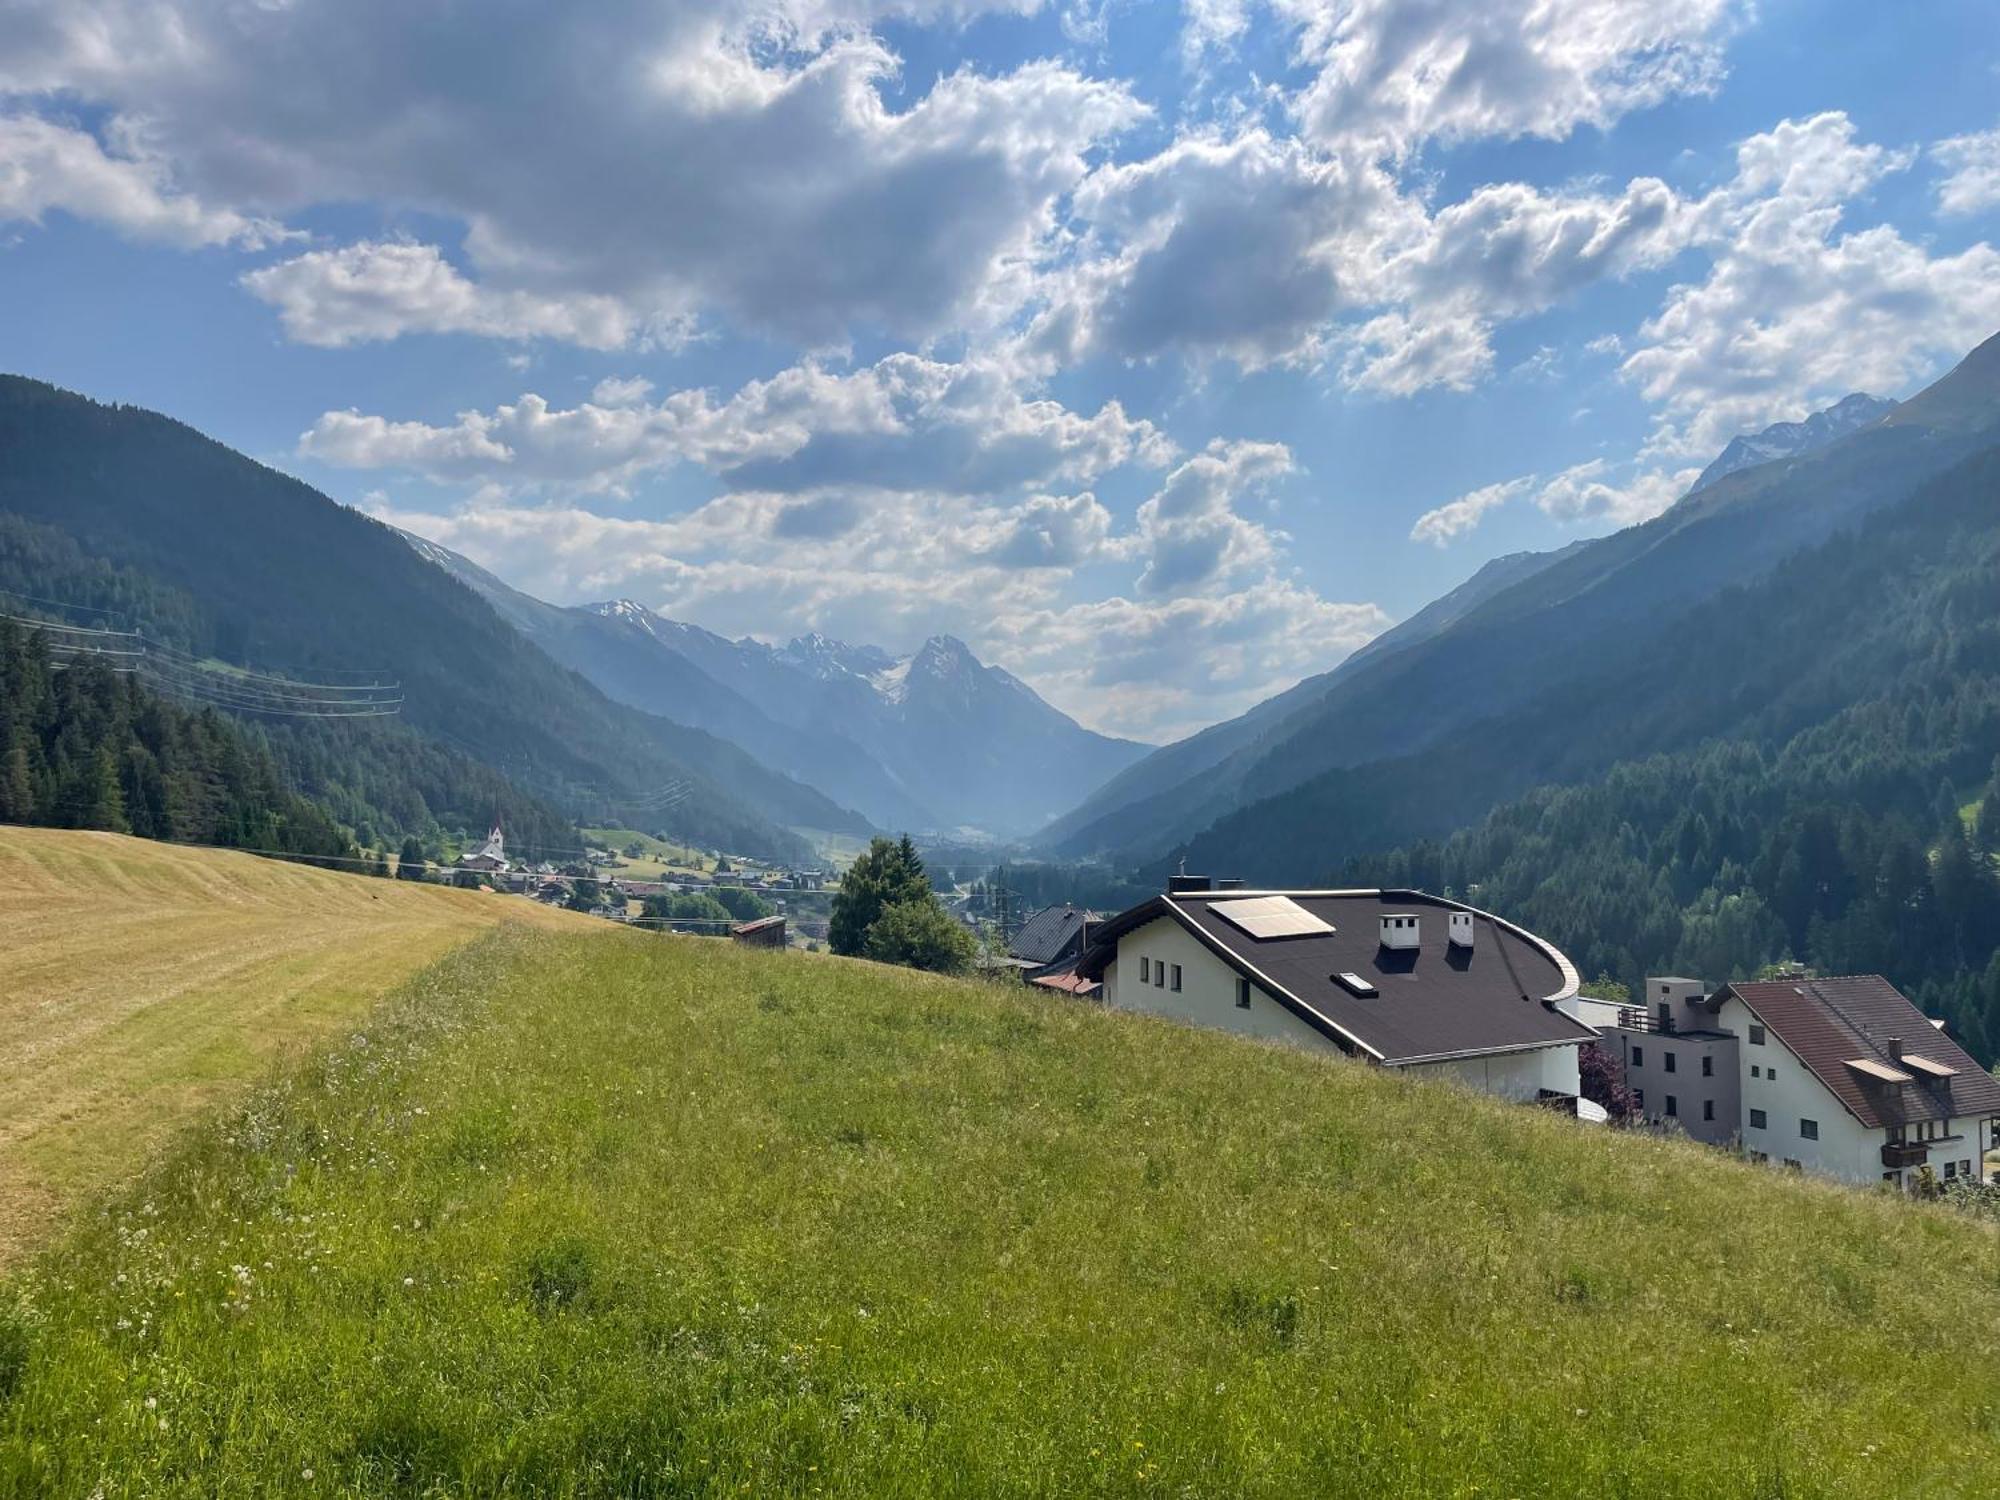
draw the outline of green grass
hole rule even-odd
[[[0,1496],[508,1495],[1988,1495],[2000,1488],[2000,1266],[1989,1231],[1938,1211],[1738,1165],[1685,1144],[1623,1136],[1330,1061],[1057,1001],[856,964],[639,935],[507,933],[460,950],[421,975],[368,1024],[184,1143],[128,1196],[103,1204],[0,1295]]]
[[[698,876],[712,868],[714,861],[706,852],[669,842],[635,830],[607,828],[587,828],[580,830],[586,842],[609,850],[624,862],[617,872],[630,878],[653,880],[674,878],[685,879]],[[643,858],[626,860],[622,851],[636,843],[644,850]]]

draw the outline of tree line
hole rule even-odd
[[[289,789],[276,759],[218,711],[180,707],[95,658],[60,667],[53,661],[44,633],[0,619],[0,821],[136,834],[141,837],[276,851],[306,860],[350,858],[356,851],[346,831],[325,809]]]

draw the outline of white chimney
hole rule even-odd
[[[1466,911],[1452,911],[1449,915],[1449,942],[1454,946],[1470,949],[1475,945],[1473,913]]]
[[[1385,913],[1380,918],[1380,943],[1383,948],[1393,950],[1414,950],[1420,946],[1420,934],[1419,919],[1416,915],[1405,913]]]

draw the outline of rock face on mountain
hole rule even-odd
[[[814,633],[774,646],[748,638],[732,640],[625,599],[565,608],[523,594],[460,555],[413,536],[418,551],[485,597],[509,622],[612,698],[728,740],[773,769],[887,829],[1017,836],[1030,832],[1145,753],[1148,747],[1086,731],[1005,670],[980,662],[962,641],[936,636],[908,658]]]
[[[1698,492],[1729,474],[1764,463],[1799,457],[1884,418],[1897,403],[1857,392],[1801,421],[1772,424],[1756,434],[1735,437],[1701,474],[1689,492]]]
[[[855,805],[884,826],[1016,836],[1027,834],[1145,753],[1148,747],[1086,731],[1006,670],[981,662],[964,643],[950,636],[934,636],[910,657],[897,658],[875,646],[849,644],[815,633],[774,647],[749,639],[730,641],[624,601],[587,606],[587,612],[628,622],[757,709],[767,720],[811,737],[813,745],[863,752],[883,783],[865,792],[850,780]],[[806,762],[793,773],[824,787],[825,767]]]

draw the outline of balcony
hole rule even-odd
[[[1922,1166],[1927,1159],[1928,1147],[1934,1143],[1921,1141],[1897,1142],[1884,1142],[1881,1151],[1881,1160],[1884,1168],[1899,1169]]]

